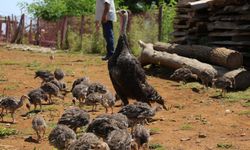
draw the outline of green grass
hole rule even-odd
[[[8,90],[6,91],[11,90],[15,90],[20,87],[18,86],[20,85],[6,85],[8,86],[4,87],[4,90]]]
[[[240,100],[249,100],[250,98],[250,88],[248,88],[248,89],[244,91],[232,92],[226,93],[226,95],[224,99],[226,100],[224,101],[231,102],[238,102]]]
[[[239,115],[248,115],[246,116],[250,115],[250,110],[245,110],[240,112],[239,111]]]
[[[17,130],[9,128],[0,127],[0,137],[4,137],[12,135],[16,135],[18,133]]]
[[[194,127],[190,124],[184,124],[179,128],[182,130],[192,130],[193,128]]]
[[[20,63],[15,61],[7,60],[9,61],[5,60],[2,60],[4,61],[0,61],[0,65],[8,66],[15,65],[20,65]]]
[[[240,104],[244,107],[250,107],[250,101],[246,101],[248,102],[243,102]]]
[[[41,63],[37,62],[38,61],[34,61],[30,63],[28,63],[24,66],[28,68],[31,70],[39,70],[41,66]]]
[[[157,133],[161,131],[161,129],[159,128],[152,128],[151,127],[150,132],[156,132]]]
[[[180,88],[189,88],[187,89],[195,88],[199,89],[203,88],[203,85],[199,84],[201,83],[195,82],[189,82],[191,83],[181,84]]]
[[[49,124],[48,122],[48,127],[52,129],[54,129],[57,125],[58,124],[54,122],[50,122]]]
[[[165,149],[161,144],[157,143],[155,144],[150,144],[149,147],[150,149],[157,150],[165,150]]]
[[[57,106],[51,105],[47,106],[46,106],[41,109],[44,111],[57,111],[59,110],[55,107]]]
[[[226,149],[232,148],[232,144],[221,143],[217,144],[218,149],[219,148]]]

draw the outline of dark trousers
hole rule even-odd
[[[113,26],[113,22],[111,21],[107,21],[106,23],[102,23],[103,33],[103,35],[106,41],[106,45],[107,55],[108,56],[114,55],[113,54],[115,50],[114,45],[114,37]]]

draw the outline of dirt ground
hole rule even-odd
[[[172,109],[168,111],[161,111],[154,117],[162,119],[145,126],[158,134],[153,134],[150,140],[150,145],[157,147],[158,145],[158,150],[202,150],[225,149],[246,150],[250,150],[250,123],[249,106],[241,105],[247,100],[246,98],[231,102],[225,99],[217,99],[212,97],[219,93],[216,90],[212,89],[198,93],[191,91],[194,85],[200,88],[199,84],[191,84],[183,85],[179,83],[154,76],[148,76],[149,83],[153,85],[164,98],[169,106],[172,105]],[[107,63],[100,60],[100,56],[96,55],[87,55],[68,53],[56,53],[53,62],[49,58],[50,54],[32,53],[33,52],[11,51],[0,47],[0,92],[4,91],[4,95],[19,97],[24,94],[26,94],[33,89],[39,87],[41,79],[34,79],[34,72],[39,69],[52,70],[59,68],[63,69],[67,75],[64,79],[70,89],[73,81],[78,77],[87,76],[94,82],[99,82],[104,84],[112,91],[114,91],[108,74]],[[68,94],[64,101],[56,98],[56,104],[52,105],[43,105],[44,112],[40,113],[44,117],[48,124],[48,128],[45,139],[40,143],[35,143],[31,141],[24,140],[31,136],[35,139],[36,135],[31,126],[31,122],[34,115],[33,113],[30,117],[24,116],[29,110],[24,106],[16,111],[17,124],[11,124],[7,122],[12,120],[9,115],[5,116],[5,123],[0,123],[0,127],[16,129],[18,134],[6,137],[0,139],[0,150],[31,150],[36,149],[45,150],[51,150],[54,148],[49,145],[47,138],[48,134],[55,125],[63,110],[71,105],[72,95]],[[99,105],[99,110],[96,114],[91,113],[91,118],[106,111]],[[116,106],[115,111],[118,111],[120,108]]]

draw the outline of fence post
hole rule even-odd
[[[159,13],[158,20],[159,24],[158,35],[158,41],[162,41],[162,25],[163,11],[163,7],[161,4],[159,7]]]
[[[67,28],[68,27],[67,22],[67,17],[66,15],[63,19],[63,23],[61,33],[61,47],[62,49],[66,49],[67,48],[66,44],[66,40]]]
[[[84,29],[84,25],[85,19],[83,14],[81,17],[80,33],[80,49],[82,49],[82,44]]]
[[[40,37],[39,39],[40,35],[40,18],[37,18],[36,32],[35,37],[35,45],[39,45],[40,43]]]
[[[10,37],[10,17],[9,15],[6,19],[6,41],[8,44]]]
[[[23,37],[25,28],[24,25],[25,18],[24,14],[22,14],[19,24],[19,25],[16,31],[15,32],[15,33],[12,39],[11,38],[11,43],[14,43],[21,44],[22,42]]]
[[[30,23],[29,36],[29,43],[32,44],[33,43],[32,32],[32,27],[33,23],[32,25],[32,20],[31,18]]]

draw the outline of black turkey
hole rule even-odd
[[[115,52],[111,58],[109,59],[108,64],[109,74],[114,88],[118,95],[121,99],[125,106],[129,103],[128,98],[136,99],[138,101],[144,102],[150,104],[150,102],[156,102],[162,105],[164,109],[168,110],[167,109],[164,103],[164,100],[152,86],[147,83],[145,73],[140,63],[136,57],[132,55],[128,45],[126,34],[125,35],[128,16],[128,12],[124,10],[120,10],[119,13],[121,17],[122,25],[121,32]]]
[[[35,72],[35,77],[34,78],[40,77],[38,78],[42,79],[42,84],[46,82],[48,82],[54,79],[54,75],[49,71],[45,70],[39,70]]]

